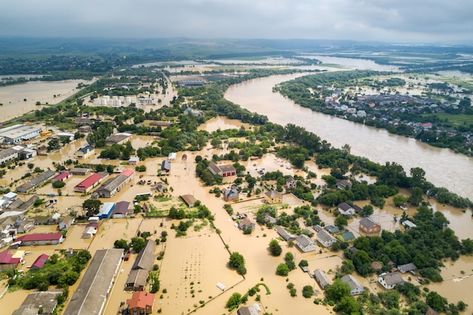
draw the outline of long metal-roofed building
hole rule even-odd
[[[5,143],[12,144],[16,144],[22,141],[29,140],[39,136],[41,131],[41,128],[34,126],[17,124],[12,126],[0,129],[0,138],[3,138]]]
[[[103,314],[105,305],[121,263],[123,254],[123,249],[105,249],[103,250],[97,250],[83,278],[65,310],[64,315],[99,315]]]
[[[100,197],[109,198],[116,194],[126,183],[130,181],[134,173],[135,172],[131,169],[126,169],[121,173],[117,176],[107,181],[99,188],[98,188],[96,192]]]
[[[21,193],[25,193],[32,189],[33,189],[41,185],[53,177],[56,173],[56,172],[52,170],[48,170],[43,172],[31,179],[27,182],[21,185],[16,188],[16,191]]]

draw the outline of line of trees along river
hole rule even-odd
[[[450,150],[437,148],[406,137],[390,134],[387,131],[359,124],[313,111],[298,105],[278,93],[273,93],[273,88],[276,84],[299,77],[305,74],[297,73],[298,74],[278,75],[250,80],[231,86],[225,93],[226,99],[251,111],[267,116],[272,122],[284,125],[289,124],[294,124],[316,134],[336,147],[341,147],[347,143],[350,147],[353,154],[365,157],[375,162],[382,163],[393,161],[401,165],[407,170],[414,167],[420,167],[425,170],[427,179],[437,186],[446,188],[460,195],[473,199],[473,158],[457,154]]]

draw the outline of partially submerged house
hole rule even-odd
[[[404,282],[399,272],[394,272],[390,273],[383,273],[379,275],[378,279],[378,283],[382,285],[385,289],[392,289],[399,285],[403,284]]]
[[[333,282],[330,280],[325,272],[319,269],[316,269],[313,274],[314,278],[321,288],[324,289]]]
[[[229,164],[223,165],[218,165],[214,162],[210,160],[208,168],[210,172],[214,175],[220,176],[223,177],[235,176],[236,174],[236,170],[234,166]]]
[[[132,267],[132,269],[126,281],[125,286],[126,290],[141,290],[145,287],[148,276],[149,271],[151,271],[153,267],[155,259],[155,251],[156,245],[153,240],[148,240],[144,249],[140,251]]]
[[[19,242],[19,245],[24,246],[48,245],[56,245],[62,243],[64,239],[62,235],[62,233],[31,233],[33,234],[28,234],[20,236],[15,239],[15,242]]]
[[[101,187],[97,189],[96,194],[103,198],[109,198],[113,196],[118,192],[120,191],[123,186],[129,182],[134,174],[134,170],[129,169],[125,169],[117,176],[105,182]]]
[[[20,193],[26,193],[31,190],[40,186],[45,183],[53,177],[56,173],[55,171],[51,170],[47,170],[37,175],[25,183],[21,185],[16,188],[16,191]]]
[[[397,266],[398,271],[402,273],[408,273],[406,272],[414,273],[417,269],[417,268],[414,263],[410,263],[406,264]]]
[[[50,315],[54,314],[58,303],[58,297],[63,294],[62,290],[56,290],[52,291],[41,291],[30,293],[25,299],[19,308],[12,313],[12,315],[30,315],[37,314],[46,315]]]
[[[126,201],[120,201],[115,204],[115,208],[113,209],[112,216],[114,218],[125,218],[128,214],[130,210],[130,202]]]
[[[251,232],[255,227],[255,223],[252,221],[247,217],[240,219],[238,223],[238,228],[241,230],[246,232],[249,231]]]
[[[155,296],[154,294],[141,291],[133,293],[132,297],[126,301],[127,311],[129,314],[144,315],[152,314],[153,310],[153,305]]]
[[[336,238],[329,233],[329,232],[322,228],[316,233],[317,240],[321,245],[327,248],[329,248],[337,242]]]
[[[303,252],[309,252],[314,251],[316,250],[316,246],[314,240],[313,240],[309,237],[307,235],[301,234],[295,240],[295,244],[297,248]]]
[[[108,174],[104,173],[93,173],[74,187],[74,191],[76,192],[83,193],[87,193],[94,188],[97,187],[100,183]]]
[[[367,217],[365,217],[361,219],[359,223],[359,230],[364,233],[367,234],[377,234],[381,231],[381,227],[378,223],[374,222],[371,218]]]
[[[353,276],[349,275],[346,275],[342,277],[341,280],[342,281],[347,284],[350,288],[350,294],[353,295],[358,295],[363,293],[364,292],[364,288]]]
[[[351,216],[355,214],[356,212],[354,208],[350,205],[344,202],[342,203],[340,203],[337,208],[339,213],[346,216]]]
[[[280,226],[276,226],[275,228],[279,236],[280,236],[286,241],[291,241],[297,238],[296,237],[296,236],[288,232],[284,227]]]
[[[0,271],[11,269],[15,269],[21,262],[21,258],[14,257],[8,250],[4,250],[6,251],[0,252]]]
[[[277,204],[282,202],[282,195],[280,192],[273,190],[269,191],[267,191],[264,196],[266,203],[271,204]]]
[[[194,207],[197,201],[197,200],[193,195],[187,194],[185,195],[181,195],[180,197],[185,204],[189,207]]]
[[[232,187],[228,187],[223,190],[223,199],[228,202],[231,201],[238,201],[239,197],[239,192],[236,186],[230,186]]]

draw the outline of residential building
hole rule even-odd
[[[289,176],[286,181],[285,186],[286,189],[288,190],[295,189],[297,185],[297,181],[291,176]]]
[[[61,139],[67,139],[69,141],[73,141],[74,139],[74,135],[73,133],[65,132],[59,132],[57,135],[58,138]]]
[[[43,268],[49,257],[49,256],[45,254],[41,254],[41,255],[37,257],[37,258],[33,263],[31,267],[31,269],[39,269]]]
[[[123,143],[131,137],[131,134],[129,133],[115,133],[106,138],[106,144],[110,145],[117,144],[121,144]]]
[[[99,315],[103,314],[104,308],[108,297],[121,264],[123,253],[123,249],[105,249],[101,250],[97,250],[84,275],[77,289],[74,293],[63,314],[66,315],[87,315],[94,314]]]
[[[186,108],[184,111],[185,116],[186,115],[191,115],[189,116],[199,117],[203,116],[203,112],[200,110],[194,109],[190,107]]]
[[[140,291],[144,290],[145,287],[147,282],[149,272],[148,270],[138,269],[134,269],[136,270],[131,270],[125,283],[125,290]]]
[[[86,168],[74,168],[70,170],[70,173],[74,175],[84,176],[88,174],[91,170],[92,169]]]
[[[167,173],[169,173],[171,170],[171,161],[167,159],[165,160],[163,160],[161,164],[161,171]]]
[[[223,199],[228,202],[233,201],[238,201],[239,199],[239,192],[236,186],[230,186],[232,187],[228,187],[223,190]]]
[[[138,315],[145,315],[153,313],[153,306],[155,295],[151,293],[149,293],[142,291],[138,291],[133,293],[132,298],[126,301],[127,307],[129,314]]]
[[[254,303],[253,305],[240,307],[237,311],[237,315],[259,315],[261,308],[259,304],[258,303]]]
[[[54,175],[53,181],[59,181],[63,182],[72,177],[72,174],[70,172],[66,171],[61,171],[60,173],[55,176]]]
[[[338,205],[338,212],[343,215],[347,216],[351,216],[355,214],[355,209],[350,205],[344,202]]]
[[[6,251],[0,252],[0,271],[11,269],[15,269],[21,262],[21,258],[14,257],[8,250],[4,250]]]
[[[58,224],[58,229],[61,231],[66,230],[73,224],[75,220],[74,217],[72,217],[68,215],[67,215],[61,219]]]
[[[329,248],[337,242],[336,238],[334,237],[328,232],[324,229],[322,228],[317,232],[316,237],[317,235],[317,241],[323,246],[327,248]]]
[[[45,183],[50,179],[56,174],[56,172],[52,170],[47,170],[37,175],[25,183],[21,185],[16,188],[16,191],[21,193],[25,193],[35,188],[36,188]]]
[[[99,210],[99,212],[97,216],[101,219],[105,219],[110,217],[115,207],[115,203],[113,202],[106,202],[102,204]]]
[[[83,232],[82,237],[82,238],[87,239],[91,238],[96,234],[98,227],[98,223],[96,222],[89,222],[86,226]]]
[[[197,199],[192,195],[188,194],[186,195],[181,195],[180,197],[183,201],[188,207],[194,207],[197,201]]]
[[[104,178],[108,174],[104,173],[93,173],[74,187],[74,191],[77,192],[83,193],[87,193],[94,188],[99,185],[99,184]]]
[[[255,223],[248,218],[246,217],[241,219],[240,219],[238,223],[238,228],[243,231],[252,231],[255,227]]]
[[[111,179],[110,179],[99,188],[96,192],[99,196],[105,198],[109,198],[116,194],[116,193],[120,191],[123,186],[130,181],[134,173],[134,171],[130,169],[126,169],[123,171],[117,176]]]
[[[351,181],[342,179],[342,180],[337,179],[336,182],[336,187],[339,189],[351,189],[352,185]]]
[[[317,282],[322,289],[326,289],[324,288],[332,283],[332,282],[328,277],[325,272],[319,269],[316,269],[313,274],[314,277]]]
[[[64,239],[61,233],[31,233],[33,234],[28,234],[20,236],[16,238],[15,242],[20,242],[21,247],[22,246],[39,245],[56,245],[62,243]]]
[[[373,221],[372,219],[368,217],[365,217],[361,219],[359,223],[359,230],[364,233],[367,234],[379,234],[379,233],[381,230],[381,226]]]
[[[0,164],[4,164],[8,162],[19,158],[19,156],[18,151],[12,148],[8,148],[0,151]]]
[[[274,190],[272,190],[266,192],[264,198],[265,196],[265,199],[266,203],[271,204],[277,204],[282,202],[282,195],[281,193]]]
[[[16,144],[25,141],[30,140],[39,136],[41,131],[41,128],[34,126],[17,124],[19,125],[16,125],[0,129],[0,137],[4,139],[3,141],[8,144]]]
[[[295,240],[295,244],[297,248],[303,252],[309,252],[314,251],[316,250],[316,246],[314,240],[313,240],[309,237],[307,235],[301,234]]]
[[[116,203],[112,215],[113,218],[125,218],[130,210],[130,202],[126,201],[120,201]]]
[[[85,145],[85,146],[80,148],[76,153],[76,156],[79,158],[87,158],[93,154],[95,150],[93,149],[95,148],[90,145]]]
[[[128,164],[131,165],[136,165],[140,160],[141,159],[137,156],[130,156],[129,161],[128,159]]]
[[[342,241],[347,242],[351,241],[356,239],[355,235],[350,231],[345,231],[338,237],[340,237]]]
[[[214,175],[224,177],[235,176],[236,174],[236,170],[234,166],[232,165],[218,165],[214,162],[210,160],[208,168],[210,172]]]
[[[280,226],[276,226],[276,228],[275,228],[278,234],[286,241],[292,241],[292,240],[296,239],[296,236],[290,233],[284,228]]]
[[[414,273],[417,269],[417,268],[414,263],[410,263],[406,264],[397,266],[397,269],[402,273],[408,273],[406,272]]]
[[[394,272],[390,273],[384,273],[380,274],[378,278],[378,282],[386,289],[392,289],[396,287],[396,286],[404,283],[404,281],[401,276],[402,275],[398,272]]]
[[[350,288],[350,294],[353,295],[358,295],[363,293],[364,292],[364,288],[353,276],[349,275],[346,275],[342,277],[341,280],[342,281],[347,284]]]
[[[263,218],[265,223],[267,224],[274,225],[277,223],[277,219],[271,216],[270,214],[266,213],[265,213]]]
[[[416,224],[409,220],[405,220],[400,223],[407,229],[409,229],[416,228],[417,226]]]
[[[50,315],[54,314],[58,303],[58,297],[63,294],[62,290],[56,290],[52,291],[41,291],[30,293],[25,299],[19,308],[12,313],[12,315],[34,315],[38,314],[45,315]]]

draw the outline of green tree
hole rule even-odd
[[[276,274],[280,276],[287,276],[290,270],[286,263],[282,263],[278,265],[276,270]]]
[[[342,229],[343,228],[348,225],[348,221],[346,217],[343,215],[339,214],[336,218],[335,221],[335,225]]]
[[[230,256],[229,263],[228,263],[230,268],[235,269],[238,273],[242,275],[246,274],[245,262],[244,258],[241,254],[237,252],[233,252]]]
[[[281,255],[282,251],[282,249],[277,240],[273,239],[269,244],[269,250],[272,256],[277,256]]]
[[[302,292],[303,297],[307,298],[311,298],[314,294],[314,290],[312,286],[308,285],[307,285],[303,287]]]
[[[339,279],[336,279],[333,283],[326,288],[325,293],[328,300],[333,302],[335,303],[339,302],[342,298],[350,295],[350,287]]]
[[[448,304],[447,300],[436,292],[432,291],[427,294],[426,299],[426,303],[433,309],[438,312],[443,312],[445,311]]]
[[[114,248],[125,249],[125,250],[129,249],[129,245],[127,241],[123,239],[119,239],[114,242]]]
[[[131,240],[130,246],[135,253],[137,253],[144,249],[146,245],[146,242],[144,238],[140,237],[133,237]]]
[[[242,297],[242,296],[240,293],[236,292],[231,295],[226,304],[226,308],[227,308],[230,310],[232,310],[236,308],[240,305]]]
[[[82,207],[83,205],[84,210],[86,210],[86,215],[89,217],[94,216],[97,214],[98,214],[100,207],[102,204],[103,203],[99,200],[97,199],[88,199],[84,201]]]

